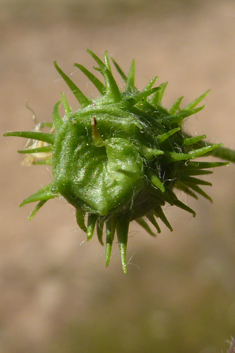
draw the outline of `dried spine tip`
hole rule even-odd
[[[98,238],[101,244],[106,240],[106,267],[110,262],[112,246],[116,232],[119,245],[123,270],[126,274],[126,257],[129,223],[134,220],[151,235],[155,234],[145,219],[160,233],[160,228],[157,221],[159,218],[172,232],[172,228],[164,213],[163,207],[166,203],[180,208],[195,216],[195,212],[177,198],[173,190],[178,188],[196,199],[199,194],[211,201],[211,199],[199,185],[212,185],[198,178],[198,176],[211,173],[208,169],[225,165],[227,162],[201,162],[191,161],[198,157],[211,154],[230,160],[235,160],[233,151],[222,148],[220,144],[210,145],[204,141],[205,135],[193,137],[185,133],[182,126],[184,119],[202,110],[204,106],[196,107],[207,96],[208,91],[181,110],[182,96],[168,110],[161,105],[167,82],[152,88],[157,78],[155,76],[141,92],[135,86],[135,60],[132,63],[127,77],[118,64],[112,59],[115,67],[126,85],[124,92],[120,91],[113,75],[108,54],[105,53],[104,62],[91,51],[87,50],[99,66],[97,70],[103,75],[104,83],[82,65],[74,64],[94,85],[102,96],[92,102],[60,68],[56,62],[54,64],[56,69],[67,84],[80,104],[82,109],[72,112],[64,94],[53,110],[53,123],[43,125],[38,131],[27,132],[23,131],[8,133],[4,136],[20,136],[34,141],[19,153],[33,155],[32,164],[52,164],[53,181],[22,202],[21,206],[35,201],[39,202],[30,216],[30,220],[49,199],[62,196],[75,207],[77,223],[81,229],[87,233],[87,240],[91,239],[96,229]],[[64,106],[65,116],[61,117],[59,113],[60,103]],[[46,133],[40,130],[47,125],[52,129]],[[42,157],[39,162],[36,157]]]

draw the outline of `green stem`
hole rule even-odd
[[[221,159],[235,163],[235,151],[231,149],[224,147],[218,147],[217,149],[213,150],[210,154]]]

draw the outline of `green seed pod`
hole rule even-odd
[[[53,123],[38,124],[33,132],[10,132],[4,136],[18,136],[30,139],[25,150],[18,151],[27,155],[25,164],[52,164],[53,181],[22,202],[21,206],[31,202],[40,201],[29,217],[31,219],[44,203],[50,199],[62,196],[75,207],[77,223],[81,229],[87,233],[88,241],[92,238],[95,228],[100,242],[106,237],[106,267],[110,261],[112,245],[116,232],[120,250],[123,270],[126,274],[126,252],[129,223],[134,220],[150,234],[155,235],[146,221],[147,219],[160,233],[160,228],[157,222],[158,218],[171,230],[173,230],[162,209],[165,203],[179,207],[195,216],[195,212],[179,200],[173,190],[177,188],[197,199],[197,193],[210,200],[212,199],[201,189],[201,185],[212,185],[208,182],[200,179],[200,175],[213,173],[208,169],[228,164],[225,162],[196,162],[195,158],[210,154],[217,154],[223,158],[221,144],[208,145],[204,140],[206,135],[191,137],[182,130],[182,124],[184,119],[202,110],[204,106],[197,107],[209,91],[207,91],[183,109],[179,108],[183,97],[179,98],[168,111],[161,105],[162,99],[166,87],[165,83],[153,88],[156,78],[155,76],[141,92],[135,86],[135,62],[133,62],[127,77],[113,59],[114,65],[126,84],[125,91],[120,91],[112,73],[107,52],[103,63],[92,51],[88,51],[98,65],[97,69],[104,77],[104,84],[81,64],[75,64],[97,88],[101,97],[93,101],[87,98],[55,62],[55,68],[68,85],[82,107],[76,112],[71,110],[63,93],[61,101],[56,104],[53,111]],[[64,118],[60,117],[58,110],[62,102],[65,113]],[[40,131],[46,126],[52,129],[47,133]]]

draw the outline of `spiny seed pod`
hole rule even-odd
[[[172,228],[163,211],[165,203],[179,207],[195,216],[195,212],[177,198],[173,190],[176,188],[197,199],[197,193],[211,201],[210,197],[201,189],[201,185],[212,185],[208,182],[201,179],[197,176],[213,173],[208,169],[229,164],[225,162],[196,162],[195,158],[210,154],[217,154],[221,157],[221,144],[208,145],[204,140],[206,135],[191,137],[181,129],[184,119],[202,110],[204,106],[196,107],[207,95],[208,91],[181,110],[180,105],[182,96],[168,110],[161,105],[163,95],[167,84],[165,83],[153,88],[157,77],[153,78],[141,92],[135,86],[135,60],[132,64],[127,77],[117,63],[112,59],[115,67],[126,84],[124,92],[120,91],[113,76],[107,51],[103,63],[90,49],[88,52],[98,64],[97,70],[104,76],[104,84],[81,64],[75,64],[95,86],[100,94],[100,98],[93,100],[88,99],[66,74],[54,63],[56,69],[67,84],[81,105],[80,109],[74,112],[70,108],[64,94],[53,110],[53,123],[43,123],[36,125],[35,131],[27,132],[23,131],[6,133],[5,136],[17,136],[30,139],[25,149],[17,152],[27,154],[23,164],[43,164],[52,165],[53,181],[23,201],[20,206],[33,202],[39,201],[29,218],[30,220],[49,199],[62,196],[76,208],[76,217],[79,227],[87,233],[87,240],[91,239],[96,228],[99,241],[103,244],[103,230],[105,224],[106,252],[106,267],[110,262],[112,244],[116,232],[120,250],[123,270],[126,274],[126,253],[129,223],[134,220],[151,235],[155,235],[146,220],[148,220],[160,233],[160,228],[156,219],[160,219],[172,232]],[[63,119],[59,114],[59,107],[62,102],[65,113]],[[45,127],[50,127],[50,131],[46,133],[40,130]]]

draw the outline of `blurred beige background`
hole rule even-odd
[[[21,201],[51,180],[51,171],[45,167],[22,167],[16,151],[24,146],[24,140],[16,138],[1,138],[1,169],[0,298],[0,353],[89,353],[93,352],[132,353],[153,352],[170,353],[210,353],[225,352],[228,347],[227,341],[235,334],[235,249],[234,226],[235,194],[234,187],[235,169],[234,165],[216,170],[212,178],[213,188],[207,190],[214,200],[213,206],[201,198],[196,202],[182,195],[184,201],[198,212],[196,219],[180,210],[167,208],[166,213],[174,229],[173,234],[162,225],[162,232],[155,240],[133,224],[131,229],[128,250],[128,275],[122,275],[118,246],[114,244],[112,260],[108,269],[104,267],[105,260],[104,251],[95,237],[87,244],[85,234],[78,230],[72,207],[60,200],[49,201],[31,222],[26,219],[34,205],[17,208]],[[84,49],[88,47],[101,57],[106,49],[127,72],[133,58],[137,61],[136,85],[142,89],[153,76],[159,75],[158,83],[170,80],[163,104],[169,106],[182,94],[185,105],[209,88],[211,92],[206,99],[207,108],[185,123],[185,129],[194,134],[207,134],[208,139],[235,148],[235,98],[235,0],[177,0],[156,1],[146,0],[66,0],[0,0],[0,93],[1,133],[13,130],[29,130],[33,129],[32,114],[25,106],[26,100],[35,112],[39,121],[50,120],[53,106],[63,90],[74,109],[78,108],[71,94],[53,66],[54,59],[90,97],[95,97],[96,92],[79,71],[72,66],[76,61],[91,69],[94,63]]]

